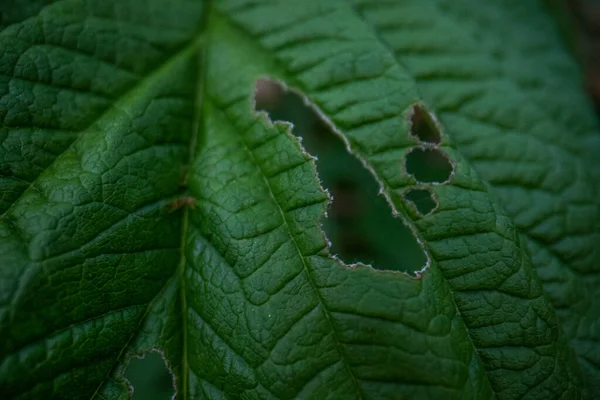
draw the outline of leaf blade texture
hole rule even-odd
[[[578,356],[589,385],[598,393],[599,371],[597,345],[600,333],[595,324],[599,317],[597,273],[598,257],[598,173],[600,166],[596,157],[599,139],[597,125],[582,92],[574,85],[564,84],[565,80],[579,81],[578,67],[556,43],[559,32],[543,15],[542,4],[504,6],[503,2],[491,2],[486,6],[461,15],[464,4],[443,2],[418,9],[406,2],[403,6],[411,9],[412,22],[430,33],[422,43],[410,43],[401,37],[402,22],[396,20],[397,29],[385,15],[391,12],[385,2],[371,4],[356,2],[357,7],[379,32],[395,54],[410,69],[448,127],[456,132],[456,140],[461,151],[473,164],[478,173],[489,182],[510,216],[523,234],[537,272],[556,309],[561,322]],[[527,44],[521,47],[498,46],[497,37],[527,37]],[[509,20],[523,21],[523,31],[505,30],[498,21]],[[474,24],[487,24],[486,35],[473,35]],[[443,43],[462,37],[462,46],[447,47]],[[473,65],[480,65],[476,79],[470,74]],[[565,87],[560,96],[547,96],[557,91],[558,86]],[[396,9],[394,15],[406,15],[408,10]],[[438,33],[442,31],[454,33],[442,38]],[[436,49],[447,48],[448,52],[435,54]],[[438,68],[437,72],[429,67],[434,60]],[[530,55],[524,58],[519,55],[528,50]],[[491,15],[503,15],[498,19],[490,18]],[[430,18],[437,14],[443,18]]]
[[[307,2],[199,1],[105,2],[64,0],[10,21],[0,34],[2,109],[0,264],[2,289],[0,388],[11,398],[129,398],[121,376],[130,356],[160,350],[176,378],[177,398],[584,398],[596,392],[594,278],[598,223],[597,182],[597,127],[588,109],[572,107],[558,97],[544,103],[554,119],[548,122],[539,105],[548,91],[576,81],[578,75],[566,55],[548,51],[559,43],[557,38],[521,43],[520,51],[539,50],[517,66],[543,59],[548,67],[534,86],[526,69],[509,69],[498,79],[489,44],[501,28],[494,24],[480,44],[472,42],[469,29],[485,19],[461,2]],[[297,90],[374,176],[394,215],[405,222],[422,246],[429,263],[417,278],[360,264],[347,265],[330,254],[321,226],[330,198],[320,184],[316,167],[289,124],[273,121],[253,108],[255,80],[267,76]],[[420,151],[430,151],[447,161],[452,172],[442,181],[420,181],[406,161]],[[518,32],[531,22],[550,30],[547,17],[528,18],[529,8],[511,8],[516,2],[496,2],[489,6]],[[430,113],[440,139],[426,144],[410,132],[416,106]],[[436,200],[435,211],[422,216],[404,195],[415,187],[428,190]],[[547,134],[534,155],[519,149]],[[571,212],[560,221],[544,213],[544,208]],[[557,179],[567,180],[573,170],[577,178],[572,186],[556,185]],[[574,287],[583,292],[583,302],[572,301]],[[568,99],[586,104],[580,94],[572,90]],[[539,170],[555,171],[542,184]],[[571,127],[572,137],[567,138],[557,126]],[[570,71],[562,81],[555,71]],[[547,163],[559,156],[558,169]]]

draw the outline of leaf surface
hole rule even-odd
[[[403,37],[427,41],[427,33],[410,31],[396,40],[383,34],[377,2],[367,8],[347,1],[221,1],[207,6],[197,1],[90,1],[62,0],[0,32],[1,147],[0,290],[0,389],[11,398],[128,398],[121,376],[130,356],[157,349],[165,356],[175,377],[179,399],[214,398],[584,398],[586,394],[573,348],[580,354],[572,332],[573,310],[562,312],[555,298],[565,292],[564,281],[553,291],[543,271],[559,268],[577,270],[578,263],[545,266],[539,259],[549,248],[542,239],[538,252],[531,234],[491,172],[498,170],[513,177],[529,155],[517,152],[511,165],[501,154],[489,153],[504,166],[487,169],[475,154],[512,133],[506,128],[479,147],[467,145],[488,134],[472,121],[460,125],[467,112],[449,116],[435,90],[443,91],[444,83],[423,76],[396,47]],[[318,179],[314,162],[287,123],[273,122],[253,108],[255,80],[267,76],[298,90],[377,179],[395,217],[404,220],[421,244],[429,264],[419,278],[360,264],[347,265],[331,255],[321,225],[329,200]],[[578,214],[598,209],[588,197],[595,172],[588,146],[595,145],[592,119],[571,118],[585,126],[566,142],[586,151],[581,162],[568,158],[560,167],[573,166],[584,178],[569,197],[550,199],[561,204],[584,202],[585,211],[575,210],[576,231],[590,221]],[[420,151],[436,153],[451,165],[452,174],[441,183],[418,182],[406,161]],[[440,112],[439,143],[423,143],[410,131],[416,105],[426,110],[425,100]],[[435,211],[423,216],[404,195],[415,188],[430,191],[436,203]],[[589,249],[590,237],[553,250],[572,261]],[[571,224],[538,228],[569,239]],[[536,108],[519,98],[525,125]],[[394,12],[397,18],[422,13],[421,6]],[[487,71],[485,62],[470,58],[464,67]],[[492,110],[514,106],[502,92]],[[524,185],[519,189],[535,197],[541,190]],[[584,276],[575,281],[590,290],[592,279]],[[494,113],[480,117],[486,124],[497,124]],[[428,67],[443,72],[446,65],[432,62]],[[566,110],[557,116],[562,124],[571,117]],[[473,102],[488,111],[484,97]]]
[[[398,60],[410,70],[428,101],[433,105],[458,146],[481,177],[489,182],[500,202],[523,235],[534,266],[555,308],[563,328],[570,340],[594,397],[600,395],[600,256],[600,204],[598,200],[600,177],[600,137],[596,120],[583,93],[576,85],[580,82],[579,69],[560,46],[558,30],[544,13],[542,3],[525,4],[508,1],[492,1],[483,6],[469,9],[467,2],[436,1],[425,6],[420,2],[404,2],[398,6],[385,1],[367,2],[357,1],[356,8],[386,42]],[[517,44],[507,47],[504,40]],[[408,38],[424,38],[417,42]]]

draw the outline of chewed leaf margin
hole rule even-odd
[[[375,180],[379,188],[378,194],[384,197],[390,208],[390,217],[397,218],[411,231],[424,255],[426,260],[424,265],[413,270],[413,275],[408,274],[407,272],[376,268],[369,264],[360,262],[347,263],[331,252],[331,243],[327,236],[322,223],[324,218],[327,218],[327,211],[331,206],[334,200],[328,189],[324,187],[318,173],[317,158],[306,150],[302,143],[302,137],[294,134],[294,126],[293,122],[278,120],[272,121],[268,112],[264,110],[256,110],[256,92],[257,84],[250,99],[251,111],[260,116],[264,121],[272,126],[283,126],[286,132],[296,143],[300,152],[310,160],[314,173],[314,177],[319,183],[321,190],[327,197],[324,214],[321,218],[321,233],[328,246],[327,251],[330,257],[339,263],[341,267],[351,269],[360,266],[366,266],[378,272],[402,273],[415,278],[420,278],[430,265],[430,256],[414,227],[409,222],[406,216],[396,209],[381,180],[367,161],[353,150],[349,141],[326,115],[321,111],[317,105],[311,102],[307,95],[297,88],[288,86],[285,81],[268,75],[261,75],[255,81],[267,81],[276,85],[284,92],[290,91],[300,97],[306,106],[314,112],[328,127],[338,140],[342,141],[346,150],[351,156],[356,158]],[[413,202],[409,202],[411,207]],[[449,182],[451,178],[446,181]]]

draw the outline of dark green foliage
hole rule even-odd
[[[540,1],[494,0],[353,0],[267,1],[237,0],[63,0],[48,2],[11,0],[0,16],[0,394],[7,399],[127,399],[130,393],[123,374],[131,357],[159,350],[168,362],[179,399],[397,398],[402,399],[579,399],[600,397],[600,139],[597,122],[580,88],[578,68],[561,46],[558,30]],[[325,127],[291,129],[289,124],[255,111],[254,94],[257,81],[266,77],[285,84],[303,97]]]

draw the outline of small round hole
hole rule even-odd
[[[423,142],[438,144],[441,142],[441,134],[430,112],[420,106],[416,105],[412,108],[412,113],[410,118],[411,128],[411,134]]]
[[[430,149],[414,148],[406,157],[405,163],[407,173],[411,175],[420,182],[429,183],[441,183],[447,181],[450,177],[453,171],[453,167],[446,155],[438,149]]]
[[[420,214],[424,216],[432,212],[437,206],[436,202],[433,197],[433,193],[427,189],[411,189],[404,194],[405,198],[412,203]]]

